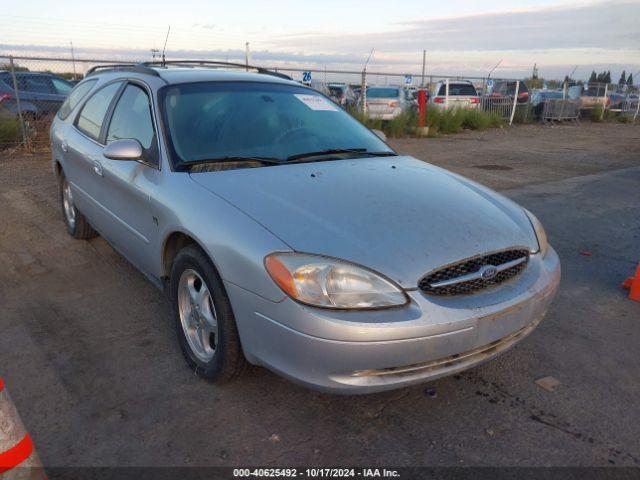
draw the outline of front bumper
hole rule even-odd
[[[303,306],[287,298],[281,302],[271,302],[232,284],[226,285],[234,309],[244,351],[249,361],[266,367],[296,382],[318,390],[335,393],[368,393],[397,388],[423,382],[458,372],[484,362],[507,350],[524,338],[539,324],[555,294],[560,281],[560,262],[554,250],[550,247],[546,256],[532,255],[528,267],[517,277],[501,285],[475,294],[449,298],[428,296],[417,290],[409,291],[410,305],[397,309],[363,312],[346,312],[322,310]]]

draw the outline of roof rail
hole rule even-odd
[[[155,76],[160,76],[158,72],[152,68],[140,63],[124,63],[120,64],[109,64],[97,65],[89,69],[84,77],[87,77],[101,70],[111,70],[128,71],[147,74]]]
[[[214,61],[204,60],[176,60],[174,61],[158,61],[144,62],[137,65],[148,67],[154,66],[157,67],[178,66],[193,67],[203,66],[220,67],[228,67],[239,68],[249,70],[254,70],[261,74],[269,75],[288,80],[292,80],[292,78],[285,74],[261,67],[231,62]]]

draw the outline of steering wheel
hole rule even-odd
[[[311,149],[318,148],[320,147],[319,137],[312,130],[307,127],[297,127],[286,131],[277,136],[274,142],[277,145],[281,145],[285,143],[295,143],[295,140],[298,136],[301,141],[304,138],[306,144],[312,144]]]

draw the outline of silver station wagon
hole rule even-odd
[[[327,392],[366,393],[407,386],[464,370],[500,354],[527,336],[541,320],[558,287],[561,265],[538,220],[529,212],[504,197],[472,181],[419,160],[399,154],[324,95],[271,71],[208,62],[167,62],[94,68],[64,102],[51,128],[53,170],[59,181],[63,218],[72,237],[87,240],[99,234],[170,297],[179,343],[190,368],[205,378],[222,382],[240,374],[248,363],[263,366],[298,383]]]

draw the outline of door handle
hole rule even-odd
[[[96,174],[100,176],[103,176],[103,168],[101,164],[98,160],[94,160],[93,163],[93,169]]]
[[[62,141],[61,146],[62,151],[64,152],[68,152],[68,143],[66,141]]]

